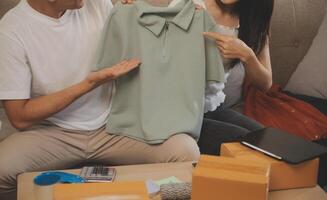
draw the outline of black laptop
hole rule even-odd
[[[259,151],[272,157],[286,162],[292,164],[298,164],[305,161],[313,159],[322,155],[327,154],[327,147],[323,146],[296,136],[274,128],[269,127],[257,131],[251,132],[241,139],[241,143],[251,148]]]

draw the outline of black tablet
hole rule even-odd
[[[241,139],[242,144],[259,151],[279,160],[282,160],[288,163],[294,164],[298,164],[305,161],[313,159],[327,153],[327,148],[323,146],[296,136],[274,128],[269,127],[257,131],[251,132]]]

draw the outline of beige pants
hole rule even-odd
[[[75,132],[51,126],[41,126],[28,131],[16,133],[10,136],[0,143],[0,200],[15,200],[17,175],[26,172],[71,168],[77,165],[81,165],[84,163],[98,163],[112,165],[119,165],[151,163],[166,162],[189,161],[197,160],[199,157],[199,150],[195,140],[186,134],[178,134],[171,137],[162,144],[150,145],[127,137],[111,135],[105,132],[104,128],[94,131]]]

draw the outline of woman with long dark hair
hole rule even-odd
[[[195,4],[200,5],[210,13],[217,25],[218,33],[204,33],[205,37],[209,37],[215,39],[222,56],[223,56],[227,82],[226,82],[224,91],[225,95],[225,101],[222,106],[220,103],[224,101],[224,96],[215,97],[216,90],[222,86],[215,83],[207,85],[206,92],[206,102],[205,111],[206,111],[199,143],[201,153],[217,155],[220,149],[220,145],[225,142],[237,141],[239,137],[245,135],[249,132],[263,128],[260,124],[230,108],[241,103],[242,99],[242,90],[244,82],[248,83],[263,91],[269,90],[272,85],[272,76],[269,47],[269,36],[270,22],[273,10],[274,0],[193,0]],[[175,0],[171,2],[170,6],[176,4],[180,0]],[[210,97],[212,92],[213,99]]]
[[[202,153],[211,154],[219,154],[220,150],[220,145],[225,142],[237,141],[239,137],[255,130],[262,128],[260,124],[249,118],[229,108],[240,103],[242,98],[242,89],[245,82],[263,91],[269,90],[272,85],[272,74],[269,47],[269,35],[270,23],[273,10],[274,0],[204,0],[203,5],[212,16],[223,34],[219,33],[204,33],[205,37],[210,37],[216,40],[219,49],[226,62],[225,68],[228,75],[225,91],[226,97],[225,104],[219,107],[215,111],[206,113],[199,142],[200,149]]]

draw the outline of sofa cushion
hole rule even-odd
[[[327,81],[326,77],[327,71],[327,56],[325,56],[327,49],[327,14],[323,21],[318,33],[313,42],[307,54],[301,62],[296,70],[292,75],[290,80],[287,84],[285,88],[288,91],[298,94],[316,97],[318,98],[327,99]]]
[[[15,6],[20,0],[1,0],[0,3],[0,18],[2,18],[2,17],[7,11]]]
[[[314,37],[317,33],[325,12],[324,7],[327,2],[326,0],[298,0],[294,1],[286,0],[275,0],[275,5],[271,27],[271,39],[270,46],[272,63],[273,77],[275,83],[285,85],[291,75],[295,70],[299,63],[303,58],[310,46]]]
[[[0,108],[0,141],[2,140],[12,133],[16,132],[16,129],[13,128],[7,118],[5,112],[3,108]]]

